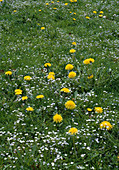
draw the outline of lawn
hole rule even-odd
[[[119,68],[119,15],[118,0],[112,0],[103,1],[95,0],[58,0],[51,1],[47,0],[0,0],[0,8],[1,12],[0,19],[0,35],[1,39],[0,58],[0,104],[1,108],[0,131],[0,169],[7,170],[13,169],[20,170],[34,170],[38,169],[43,170],[51,169],[62,170],[73,170],[77,169],[94,170],[117,170],[119,163]]]

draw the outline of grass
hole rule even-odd
[[[0,101],[1,109],[0,132],[0,169],[42,169],[70,169],[101,169],[105,170],[110,169],[118,169],[119,154],[118,153],[119,146],[118,142],[119,136],[118,130],[119,126],[119,98],[119,76],[118,41],[119,33],[118,11],[117,7],[118,3],[116,0],[104,1],[78,0],[74,2],[60,0],[59,2],[55,1],[39,1],[35,0],[21,1],[22,0],[6,1],[0,1],[1,15],[1,31],[0,68],[1,88]],[[68,76],[70,71],[65,70],[66,64],[71,64],[74,66],[73,70],[77,76],[71,79]],[[109,130],[100,128],[100,123],[107,120],[113,127]],[[65,103],[71,99],[76,105],[75,109],[70,110],[65,107]],[[64,120],[59,123],[53,122],[53,117],[56,113],[60,114]],[[50,71],[55,73],[55,80],[48,80],[47,77]],[[79,132],[73,135],[67,132],[74,126]],[[93,58],[95,63],[84,64],[83,61],[88,58]],[[60,91],[64,87],[70,89],[70,93],[64,93]],[[15,89],[22,89],[22,95],[15,95]],[[102,113],[95,112],[95,107],[100,107],[103,109]],[[24,80],[25,75],[33,78],[29,81]],[[43,99],[36,99],[36,95],[44,95]],[[51,67],[45,67],[44,63],[51,63]],[[26,111],[27,107],[32,107],[34,111]],[[11,71],[13,75],[6,75],[6,71]],[[76,53],[70,53],[70,49],[75,49]],[[22,100],[22,96],[28,96],[27,100]],[[93,78],[89,79],[87,78],[93,74]],[[87,108],[91,108],[93,111],[87,111]],[[71,43],[76,41],[76,46]],[[44,30],[40,29],[45,26]],[[103,11],[102,15],[99,11]]]

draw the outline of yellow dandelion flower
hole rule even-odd
[[[12,11],[15,12],[17,12],[17,10]]]
[[[59,2],[58,0],[57,2]]]
[[[75,49],[72,49],[68,52],[73,53],[77,52],[76,51]]]
[[[93,78],[93,74],[89,76],[88,75],[88,79],[92,79]]]
[[[69,93],[71,91],[67,88],[62,88],[60,91],[62,92]]]
[[[37,95],[36,97],[37,99],[42,98],[44,98],[44,95]]]
[[[77,18],[73,18],[73,21],[77,20],[75,19]]]
[[[53,72],[49,72],[49,75],[53,75],[54,77],[55,73]]]
[[[98,12],[94,11],[92,12],[95,14]]]
[[[31,107],[26,108],[27,111],[33,111],[35,110]]]
[[[56,78],[51,74],[52,75],[48,75],[47,78],[53,80]]]
[[[29,81],[29,80],[33,79],[29,76],[25,76],[24,79],[25,80]]]
[[[39,13],[40,12],[43,10],[39,9]]]
[[[54,2],[55,1],[51,1],[52,5]]]
[[[3,0],[0,0],[1,3]]]
[[[73,127],[74,128],[70,128],[68,132],[69,133],[72,135],[76,135],[77,132],[78,134],[78,129]]]
[[[6,73],[5,71],[5,75],[12,75],[12,72],[11,71],[7,71]]]
[[[76,42],[72,42],[72,45],[76,45]]]
[[[90,17],[88,16],[84,17],[87,19],[90,19]]]
[[[27,96],[23,96],[22,99],[22,101],[27,100],[29,98]]]
[[[53,8],[55,10],[58,8]]]
[[[53,121],[57,123],[63,122],[62,121],[63,119],[61,115],[57,114],[56,113],[53,117]]]
[[[108,130],[111,130],[112,129],[112,125],[107,121],[102,121],[104,122],[100,123],[100,127],[101,129],[104,128]]]
[[[104,15],[99,15],[100,18],[104,17],[102,16]]]
[[[73,14],[76,15],[75,11]]]
[[[69,78],[73,78],[76,77],[76,73],[72,71],[73,72],[69,72],[68,76]]]
[[[71,10],[70,13],[72,13]]]
[[[91,108],[87,108],[87,112],[88,110],[89,112],[93,110]]]
[[[105,12],[101,11],[98,13],[102,14]]]
[[[92,58],[88,58],[90,59],[86,59],[82,62],[85,64],[89,64],[94,62],[95,60]]]
[[[20,89],[16,89],[15,91],[15,95],[19,95],[22,94],[22,90]]]
[[[103,111],[104,110],[100,107],[95,107],[95,112],[98,113],[102,113]]]
[[[45,63],[44,66],[47,67],[51,67],[51,63]]]
[[[75,109],[76,105],[75,104],[72,100],[70,100],[66,102],[65,105],[66,108],[71,110],[74,109]]]
[[[71,64],[68,64],[65,66],[65,70],[71,70],[75,67]]]
[[[49,5],[49,3],[46,3],[46,5]]]
[[[68,3],[65,3],[65,5],[68,5]]]
[[[45,30],[45,27],[41,27],[41,30]]]

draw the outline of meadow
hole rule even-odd
[[[0,113],[1,117],[0,122],[0,169],[7,170],[38,170],[36,169],[45,170],[66,170],[64,169],[73,170],[79,169],[92,170],[118,170],[119,162],[119,9],[117,0],[58,0],[51,1],[49,0],[0,0],[0,35],[1,39],[0,58]]]

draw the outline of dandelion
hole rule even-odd
[[[101,129],[104,128],[108,130],[111,130],[112,129],[112,125],[107,121],[102,121],[104,122],[100,123],[100,127]]]
[[[76,75],[76,73],[72,71],[72,73],[71,71],[68,75],[69,78],[74,78]]]
[[[51,67],[51,63],[45,63],[44,66],[47,67]]]
[[[62,121],[63,119],[61,115],[57,114],[56,113],[53,117],[53,121],[57,123],[63,122]]]
[[[49,3],[46,3],[46,5],[49,5]]]
[[[30,76],[26,76],[25,75],[24,80],[30,81],[32,78]]]
[[[66,108],[71,110],[74,109],[75,109],[76,105],[75,104],[72,100],[70,100],[66,102],[65,105]]]
[[[76,19],[77,18],[73,18],[74,22]]]
[[[94,11],[92,12],[95,14],[98,12]]]
[[[93,74],[89,76],[88,75],[88,79],[92,79],[93,78]]]
[[[102,113],[103,111],[104,110],[100,107],[95,107],[95,112],[98,113]]]
[[[53,80],[56,78],[51,74],[52,75],[48,75],[47,78]]]
[[[27,111],[33,111],[35,110],[31,107],[26,108]]]
[[[39,13],[40,12],[43,10],[39,9]]]
[[[71,70],[75,67],[71,64],[68,64],[65,66],[65,70]]]
[[[53,8],[55,10],[58,8]]]
[[[68,132],[69,133],[72,135],[74,135],[75,133],[75,136],[77,132],[78,134],[78,129],[73,127],[74,128],[70,128]]]
[[[89,19],[91,18],[87,16],[84,18]]]
[[[76,15],[75,11],[73,14]]]
[[[91,108],[87,108],[87,112],[88,110],[89,112],[93,110]]]
[[[19,95],[22,94],[22,90],[20,89],[16,89],[15,91],[15,95]]]
[[[88,58],[90,59],[86,59],[82,62],[85,64],[89,64],[94,62],[95,60],[92,58]]]
[[[54,2],[55,1],[51,1],[52,5]]]
[[[62,92],[69,93],[71,91],[67,88],[62,88],[60,91]]]
[[[27,96],[23,96],[22,99],[22,101],[27,100],[29,98]]]
[[[68,52],[73,53],[77,52],[76,51],[75,49],[72,49]]]
[[[12,75],[12,72],[11,71],[7,71],[6,73],[5,71],[5,75]]]
[[[39,99],[44,98],[44,95],[37,95],[36,98],[38,99],[41,98]]]
[[[54,77],[55,73],[53,72],[49,72],[49,75],[53,75]]]
[[[45,27],[41,27],[41,30],[45,30]]]
[[[15,12],[17,12],[17,10],[12,11]]]
[[[101,11],[98,13],[102,14],[105,12]]]
[[[76,45],[76,42],[72,42],[72,45]]]
[[[99,15],[100,18],[104,17],[102,16],[104,15]]]
[[[68,3],[65,3],[65,5],[68,5]]]

